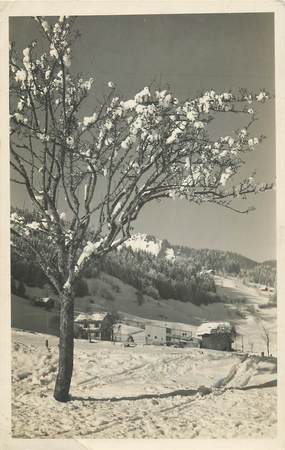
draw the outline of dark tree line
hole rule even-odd
[[[173,299],[196,304],[207,304],[212,302],[216,302],[221,300],[217,294],[213,278],[207,275],[199,275],[197,268],[190,263],[185,262],[173,263],[164,258],[160,258],[142,251],[133,251],[129,248],[123,248],[119,251],[113,252],[100,259],[100,261],[94,266],[90,265],[84,272],[84,277],[97,277],[98,271],[103,271],[120,279],[124,282],[131,285],[143,293],[157,299]]]

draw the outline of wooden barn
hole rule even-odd
[[[228,322],[208,322],[202,324],[196,331],[197,336],[201,339],[200,347],[203,348],[226,351],[232,351],[232,346],[234,334],[234,329],[232,325]]]

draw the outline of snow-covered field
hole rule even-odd
[[[76,341],[74,373],[71,389],[72,400],[66,404],[57,403],[52,397],[57,365],[58,340],[55,336],[13,330],[13,388],[12,433],[15,438],[69,438],[74,437],[103,438],[273,438],[276,434],[276,361],[255,356],[245,358],[240,354],[197,349],[144,346],[126,348],[120,343]],[[112,307],[132,321],[159,320],[165,324],[172,322],[180,322],[179,327],[190,327],[195,336],[196,328],[205,320],[231,321],[239,332],[235,345],[236,350],[243,346],[245,352],[266,353],[266,345],[263,332],[264,326],[270,335],[270,353],[276,355],[277,348],[276,317],[276,308],[259,309],[259,305],[267,302],[266,294],[251,286],[245,286],[239,279],[215,277],[218,293],[227,297],[228,302],[197,306],[172,300],[160,301],[147,297],[142,305],[136,304],[135,289],[106,274],[98,280],[88,280],[90,292],[94,290],[96,303],[90,303],[90,298],[79,299],[76,305],[77,311],[88,311],[92,308],[106,310],[108,301],[100,294],[102,289],[111,289],[116,284],[117,288],[113,293]],[[57,311],[47,312],[32,306],[29,301],[14,296],[12,300],[13,326],[43,331],[58,326]],[[44,343],[48,336],[50,351],[46,349]]]
[[[165,347],[141,346],[126,348],[119,344],[99,342],[90,344],[86,341],[77,340],[75,347],[75,364],[71,390],[71,400],[66,404],[60,404],[53,399],[52,394],[56,374],[58,341],[56,337],[48,336],[50,351],[45,348],[46,335],[13,331],[12,375],[13,385],[12,418],[12,435],[16,438],[195,438],[274,438],[276,434],[276,361],[257,357],[247,358],[239,354],[197,349],[180,349]]]

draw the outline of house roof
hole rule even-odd
[[[47,303],[51,300],[54,300],[50,297],[42,297],[38,300],[43,303]]]
[[[200,325],[197,330],[196,333],[197,336],[200,336],[212,334],[232,334],[232,325],[228,322],[207,322]]]
[[[85,313],[81,313],[75,318],[75,322],[80,322],[84,320],[91,321],[103,321],[104,319],[108,314],[107,312],[104,312],[100,313],[95,313],[91,314]]]

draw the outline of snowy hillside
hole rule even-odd
[[[263,326],[270,334],[270,353],[277,355],[277,340],[276,307],[266,308],[258,308],[268,301],[268,295],[256,288],[244,285],[238,278],[215,277],[218,291],[221,297],[226,296],[227,301],[223,302],[197,306],[189,302],[183,302],[171,299],[165,300],[158,300],[146,295],[139,297],[135,288],[110,275],[103,273],[100,277],[86,280],[91,295],[75,299],[75,313],[103,311],[117,312],[132,324],[148,321],[158,321],[164,326],[175,323],[181,328],[183,324],[194,333],[199,325],[206,321],[227,321],[233,323],[236,327],[238,334],[235,345],[237,349],[256,352],[266,351],[266,346]],[[12,327],[55,334],[59,323],[59,312],[55,310],[49,311],[33,306],[30,300],[12,296]],[[48,295],[45,291],[34,288],[27,288],[27,292],[31,297],[35,295]]]
[[[173,262],[176,258],[175,251],[174,247],[170,245],[168,241],[166,240],[159,239],[154,236],[140,233],[133,235],[130,239],[126,241],[124,245],[128,248],[130,248],[134,251],[143,251],[147,253],[151,254],[155,256],[164,257],[168,260]]]
[[[171,244],[165,239],[160,239],[154,236],[139,233],[132,236],[124,245],[134,251],[144,251],[158,257],[164,257],[171,261],[187,262],[204,268],[213,269],[219,272],[225,272],[231,274],[243,273],[243,276],[255,282],[257,278],[263,284],[274,286],[276,274],[276,260],[259,263],[249,258],[235,252],[204,248],[198,249],[185,246]]]
[[[134,251],[144,251],[151,254],[155,256],[158,256],[161,250],[162,246],[162,240],[157,239],[153,236],[152,236],[145,234],[139,234],[141,233],[133,235],[124,245],[130,248]]]

